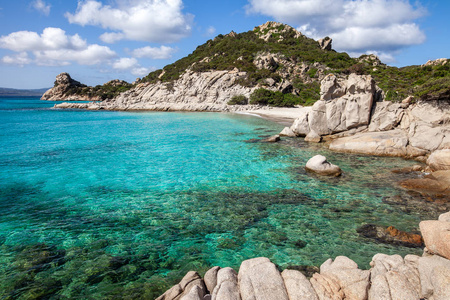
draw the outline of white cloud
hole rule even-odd
[[[72,62],[76,62],[81,65],[97,65],[109,61],[113,58],[117,56],[116,53],[107,47],[94,44],[88,46],[84,49],[80,50],[66,49],[51,50],[39,51],[33,51],[36,61],[37,65],[45,65],[49,66],[58,65],[68,65]]]
[[[137,66],[138,65],[138,61],[134,58],[120,58],[113,63],[113,68],[116,69],[123,70],[130,69]]]
[[[328,36],[332,37],[334,48],[341,51],[350,51],[363,53],[370,49],[379,53],[387,53],[412,45],[423,43],[426,37],[415,21],[426,14],[426,10],[416,3],[412,5],[409,0],[276,0],[250,0],[246,9],[249,14],[255,13],[270,16],[278,21],[293,24],[305,34],[316,39]]]
[[[141,77],[145,76],[154,69],[142,67],[135,58],[122,58],[118,59],[112,63],[112,67],[114,70],[131,72],[133,75]]]
[[[51,5],[45,3],[44,1],[40,0],[36,0],[31,3],[31,6],[38,11],[47,16],[50,14]]]
[[[26,52],[22,52],[12,56],[5,56],[0,60],[4,63],[7,64],[11,64],[21,66],[23,66],[31,63],[32,61]]]
[[[182,14],[183,4],[182,0],[116,0],[114,6],[108,5],[104,5],[100,2],[92,0],[79,1],[75,14],[69,13],[64,14],[70,23],[78,24],[83,26],[88,25],[99,26],[113,31],[105,33],[101,37],[104,42],[115,42],[122,39],[153,42],[173,42],[189,35],[191,32],[193,16],[189,14]]]
[[[150,68],[140,67],[136,67],[138,68],[133,68],[131,71],[132,74],[136,76],[141,77],[148,75],[150,72],[155,70],[157,68]]]
[[[12,63],[15,61],[19,65],[23,65],[19,58],[24,57],[24,53],[28,56],[29,52],[33,54],[34,58],[33,62],[39,65],[67,65],[73,62],[83,65],[92,65],[101,63],[110,60],[118,55],[108,47],[95,44],[90,45],[77,34],[71,36],[66,34],[63,29],[50,27],[44,29],[41,35],[35,32],[25,31],[14,32],[6,36],[0,36],[0,48],[8,49],[17,52],[22,52],[14,58],[11,56],[5,56],[2,60],[3,62]],[[31,59],[25,61],[32,63]]]
[[[153,47],[147,46],[145,47],[136,49],[132,51],[132,55],[135,57],[141,58],[143,57],[155,59],[168,59],[172,57],[172,54],[176,52],[177,50],[173,48],[165,46],[157,47]]]
[[[216,28],[212,26],[211,26],[207,28],[207,35],[209,36],[213,36],[215,34],[216,30]]]
[[[44,50],[54,50],[63,48],[72,49],[81,49],[86,47],[86,42],[80,38],[78,34],[71,36],[66,35],[65,31],[59,28],[48,27],[44,29],[41,35],[35,32],[23,31],[14,32],[6,36],[0,36],[0,48],[8,49],[16,52],[21,51]]]

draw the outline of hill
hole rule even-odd
[[[49,88],[35,89],[18,89],[4,88],[0,88],[0,96],[7,97],[31,96],[38,97],[42,96],[48,89]]]
[[[240,90],[241,94],[233,92],[228,94],[229,98],[236,96],[229,104],[257,104],[277,106],[310,105],[319,99],[320,82],[326,75],[331,74],[344,77],[352,73],[360,75],[371,75],[380,89],[385,100],[397,102],[411,95],[420,100],[450,99],[450,63],[445,59],[429,62],[425,65],[400,68],[384,65],[375,55],[364,55],[358,58],[352,58],[346,53],[340,53],[331,49],[331,39],[327,37],[318,41],[308,38],[290,26],[275,22],[268,22],[250,31],[238,34],[234,32],[226,35],[220,35],[200,46],[189,55],[159,70],[152,72],[137,82],[118,86],[105,85],[92,88],[84,86],[75,86],[70,88],[71,99],[81,96],[85,99],[90,97],[95,100],[116,99],[123,97],[136,97],[136,101],[150,101],[149,95],[143,95],[143,86],[155,85],[154,93],[158,94],[165,88],[164,97],[170,96],[170,92],[182,93],[183,84],[188,84],[187,78],[182,80],[183,76],[189,73],[199,78],[220,71],[237,74],[233,79],[233,85],[226,87]],[[179,96],[176,101],[185,101]],[[196,84],[202,84],[199,80]]]

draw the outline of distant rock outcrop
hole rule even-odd
[[[62,100],[101,100],[101,98],[97,96],[98,97],[92,97],[79,95],[77,92],[79,88],[83,88],[87,86],[71,78],[69,74],[65,72],[57,75],[55,82],[54,87],[45,92],[41,98],[41,100],[49,100],[53,101]]]
[[[132,86],[125,81],[116,79],[103,84],[102,86],[90,87],[71,78],[69,74],[65,72],[57,75],[53,88],[47,90],[41,98],[41,100],[59,101],[64,100],[74,100],[97,101],[114,98],[119,93],[128,89]],[[79,107],[83,109],[87,107]]]
[[[332,50],[332,39],[328,37],[326,37],[322,39],[317,40],[320,46],[323,50],[327,50],[328,51]]]

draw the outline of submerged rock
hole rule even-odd
[[[312,172],[316,173],[320,175],[333,176],[338,176],[342,173],[341,169],[337,166],[328,162],[325,156],[319,155],[317,155],[313,157],[306,163],[305,169]]]
[[[280,135],[276,135],[272,136],[261,141],[263,142],[274,143],[280,141]]]
[[[392,226],[386,227],[376,225],[372,224],[366,224],[357,229],[357,232],[362,236],[373,239],[379,242],[388,244],[399,245],[409,247],[423,247],[424,243],[422,238],[420,234],[409,233],[407,232],[401,231]]]
[[[399,185],[404,188],[410,190],[416,191],[422,194],[426,195],[439,196],[447,198],[450,194],[450,170],[444,170],[438,171],[426,175],[422,178],[408,179],[400,182]]]

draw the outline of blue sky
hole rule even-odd
[[[450,49],[448,16],[450,12],[450,1],[370,0],[230,0],[226,1],[204,0],[90,0],[75,1],[61,0],[0,0],[0,87],[23,88],[34,88],[51,87],[57,74],[67,71],[75,79],[89,85],[102,84],[112,79],[122,79],[130,82],[191,53],[196,47],[219,34],[247,31],[270,20],[277,21],[290,25],[308,36],[316,39],[327,36],[333,37],[333,48],[338,51],[345,51],[354,56],[366,53],[376,53],[387,65],[401,66],[422,64],[431,59],[448,58]]]

